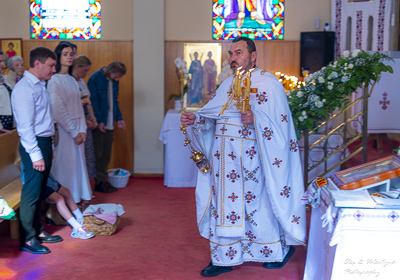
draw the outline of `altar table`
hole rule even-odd
[[[184,139],[186,138],[180,129],[180,118],[181,114],[177,110],[170,109],[165,116],[159,136],[159,140],[163,142],[165,146],[164,171],[164,185],[168,187],[195,187],[197,178],[197,167],[191,158],[190,160],[191,153],[188,147],[183,146],[185,142]]]
[[[321,192],[321,206],[312,209],[306,263],[304,275],[304,280],[343,280],[366,279],[393,280],[400,278],[400,209],[376,208],[339,208],[333,224],[333,232],[328,232],[328,226],[323,227],[324,219],[323,215],[331,212],[328,207],[331,203],[329,194],[323,186]]]

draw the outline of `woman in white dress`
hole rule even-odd
[[[56,72],[49,81],[47,86],[49,91],[52,104],[52,111],[54,120],[57,125],[58,139],[55,144],[54,157],[51,173],[60,184],[66,187],[70,190],[75,203],[79,203],[81,200],[86,204],[92,197],[92,193],[88,176],[84,148],[84,143],[86,139],[86,133],[87,127],[81,101],[81,96],[78,84],[75,78],[71,75],[74,53],[70,45],[61,43],[56,47],[55,52],[57,57]]]

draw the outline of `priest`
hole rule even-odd
[[[196,189],[197,219],[200,235],[210,240],[211,263],[201,271],[201,275],[207,277],[215,276],[232,270],[232,266],[241,264],[246,261],[261,262],[266,269],[282,268],[295,251],[293,245],[305,245],[306,229],[305,207],[299,202],[304,190],[298,142],[284,89],[278,80],[273,75],[256,66],[257,53],[254,41],[245,37],[239,37],[233,40],[228,53],[232,70],[240,69],[244,77],[250,69],[251,73],[249,88],[251,110],[243,111],[238,108],[235,92],[244,85],[238,85],[236,73],[224,81],[207,104],[195,113],[187,112],[182,114],[181,121],[195,136],[191,140],[205,155],[211,166],[210,171],[205,174],[199,171]]]

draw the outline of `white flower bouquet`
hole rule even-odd
[[[367,86],[371,83],[378,80],[382,72],[388,72],[393,73],[392,68],[382,63],[386,60],[392,60],[390,57],[379,52],[371,53],[358,50],[351,51],[344,51],[339,59],[322,68],[322,69],[307,76],[303,85],[291,91],[286,92],[295,125],[298,133],[306,129],[311,130],[324,121],[337,109],[343,109],[350,103],[348,96],[364,84]]]
[[[182,98],[187,89],[188,71],[186,65],[186,63],[182,58],[178,57],[174,60],[174,63],[176,67],[176,71],[179,83],[179,87],[180,91],[179,94],[172,94],[169,96],[168,101],[169,101],[173,99]]]
[[[232,75],[232,71],[230,67],[229,62],[226,60],[224,60],[222,64],[221,73],[218,75],[217,86],[221,85],[223,81],[224,81]]]

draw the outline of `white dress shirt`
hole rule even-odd
[[[113,107],[114,109],[113,100],[113,87],[112,80],[108,79],[109,80],[108,95],[108,114],[106,128],[108,130],[113,130],[114,128],[114,116]]]
[[[11,100],[14,116],[17,126],[18,133],[21,138],[21,143],[29,155],[33,163],[43,158],[42,154],[37,141],[36,136],[43,137],[50,137],[54,135],[54,127],[49,94],[46,89],[44,81],[41,81],[35,76],[28,71],[25,71],[24,78],[17,83],[12,92]]]

